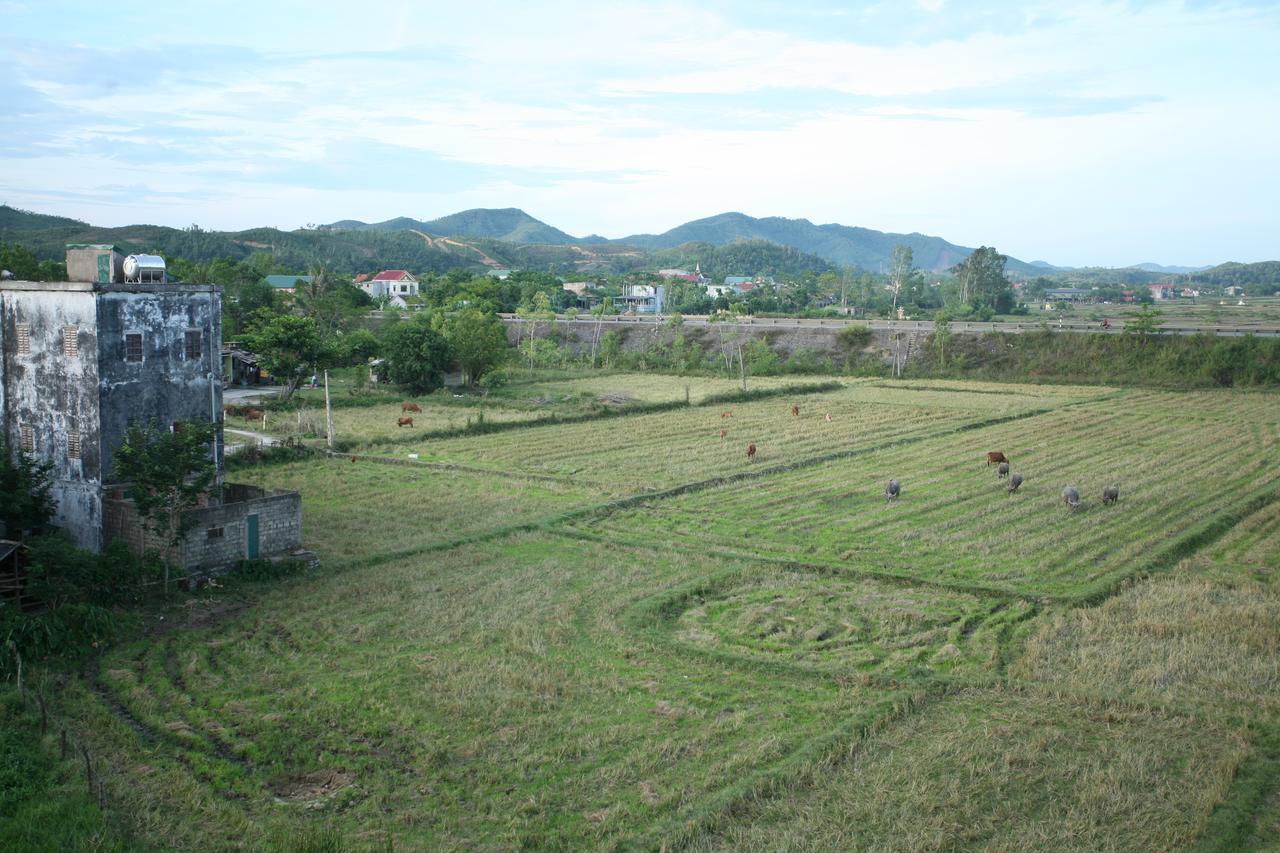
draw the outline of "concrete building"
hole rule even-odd
[[[7,447],[53,464],[53,495],[58,503],[53,522],[67,531],[80,547],[98,552],[106,542],[106,501],[123,499],[123,488],[112,461],[131,422],[154,420],[163,427],[179,428],[182,422],[205,420],[217,426],[211,454],[218,476],[204,507],[233,506],[224,498],[222,418],[221,287],[206,285],[125,283],[117,278],[113,247],[94,247],[106,261],[103,265],[81,257],[68,270],[108,270],[109,281],[42,282],[0,281],[0,408]],[[301,520],[298,512],[290,549],[300,546]],[[259,541],[252,549],[264,552]],[[246,541],[240,551],[251,550]]]
[[[355,283],[373,298],[398,296],[402,297],[417,296],[419,292],[419,281],[406,270],[386,270],[370,278]]]

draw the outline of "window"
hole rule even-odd
[[[78,354],[78,327],[74,326],[68,326],[63,328],[62,333],[62,347],[64,357],[76,357]]]
[[[203,354],[202,332],[198,329],[193,330],[187,330],[185,333],[185,356],[188,361],[196,361],[200,360]]]
[[[33,453],[35,449],[34,434],[33,428],[29,425],[24,425],[20,427],[20,444],[22,452]]]
[[[143,360],[142,333],[125,333],[125,362],[140,362]]]
[[[16,335],[17,353],[21,355],[25,355],[30,353],[30,329],[28,324],[22,323],[16,325]]]
[[[225,531],[223,526],[217,526],[215,527],[211,527],[207,529],[207,540],[221,539],[224,538]]]
[[[80,435],[78,430],[69,430],[67,433],[67,454],[69,459],[80,459]]]

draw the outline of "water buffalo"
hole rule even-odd
[[[886,486],[885,493],[886,501],[889,502],[896,500],[900,493],[900,485],[899,481],[895,479],[891,479]]]
[[[1109,486],[1104,488],[1102,495],[1102,502],[1104,505],[1109,504],[1115,504],[1118,500],[1119,490],[1117,486]]]
[[[755,443],[749,443],[747,449],[747,457],[749,461],[754,460],[757,450]]]
[[[988,467],[992,464],[1011,462],[1002,451],[992,451],[986,453],[986,463]]]
[[[1068,506],[1073,512],[1079,508],[1080,500],[1078,489],[1073,486],[1066,486],[1062,492],[1062,497],[1064,504]]]
[[[998,470],[998,478],[1003,478],[1009,475],[1010,471],[1010,466],[1007,461],[999,463]]]
[[[397,427],[401,427],[405,426],[414,427],[414,422],[412,417],[401,417],[397,419]]]
[[[1022,474],[1015,472],[1011,474],[1008,487],[1008,492],[1013,493],[1017,491],[1022,483],[1023,479]]]
[[[411,402],[403,402],[401,405],[402,413],[421,413],[421,409],[418,404]]]

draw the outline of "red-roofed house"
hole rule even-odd
[[[363,282],[357,280],[357,285],[374,298],[385,296],[417,296],[419,291],[419,283],[415,277],[405,270],[385,270]]]

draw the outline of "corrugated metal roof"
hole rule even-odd
[[[298,281],[309,283],[312,281],[313,277],[309,275],[268,275],[265,280],[271,287],[279,289],[295,288]]]

